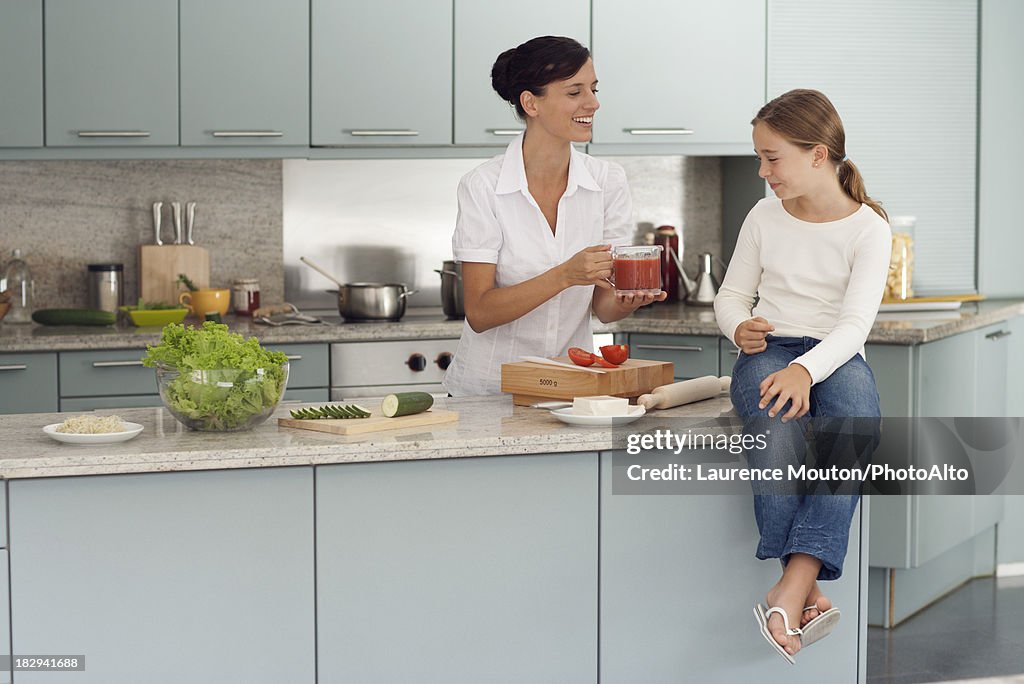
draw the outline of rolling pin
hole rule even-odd
[[[642,405],[648,410],[653,408],[664,409],[716,397],[723,391],[728,391],[731,381],[730,376],[718,377],[709,375],[654,388],[650,394],[641,395],[637,400],[637,405]]]

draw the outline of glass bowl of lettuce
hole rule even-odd
[[[164,327],[160,344],[148,347],[143,364],[155,368],[159,392],[164,405],[178,421],[193,430],[223,432],[252,429],[270,417],[283,395],[287,384],[289,365],[285,353],[264,350],[256,339],[229,332],[227,325],[207,321],[200,327],[172,324]]]

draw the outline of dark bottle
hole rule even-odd
[[[662,289],[668,294],[664,302],[674,302],[680,300],[680,279],[674,256],[678,258],[679,238],[673,226],[664,225],[657,228],[655,236],[655,244],[663,246],[661,257]]]

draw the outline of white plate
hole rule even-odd
[[[122,421],[127,430],[119,432],[90,434],[68,433],[57,432],[56,429],[61,423],[50,424],[43,427],[44,433],[57,441],[75,444],[106,444],[126,441],[135,437],[143,430],[144,426],[137,423]]]
[[[879,313],[902,312],[941,311],[954,311],[961,308],[962,302],[958,301],[948,301],[944,302],[909,302],[901,303],[897,302],[880,304]]]
[[[580,415],[574,414],[572,408],[567,408],[552,410],[550,413],[563,422],[572,425],[599,427],[607,427],[624,425],[634,422],[646,414],[644,406],[629,406],[629,414],[622,416],[606,416]]]

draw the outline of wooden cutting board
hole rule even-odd
[[[310,430],[342,435],[351,435],[404,428],[428,426],[456,422],[460,416],[457,412],[441,409],[432,409],[423,413],[392,418],[381,415],[378,410],[372,411],[370,418],[360,419],[306,419],[278,418],[278,426]]]
[[[513,403],[522,406],[553,399],[569,400],[578,396],[606,395],[633,398],[649,392],[656,387],[673,383],[673,367],[672,362],[629,359],[617,368],[605,370],[603,374],[526,362],[501,364],[501,391],[513,394]],[[559,357],[554,360],[572,363],[567,357]]]
[[[178,304],[179,293],[185,291],[178,283],[178,274],[185,273],[198,288],[205,288],[210,286],[209,254],[206,249],[193,245],[140,245],[139,270],[140,297],[149,303],[160,302]]]

